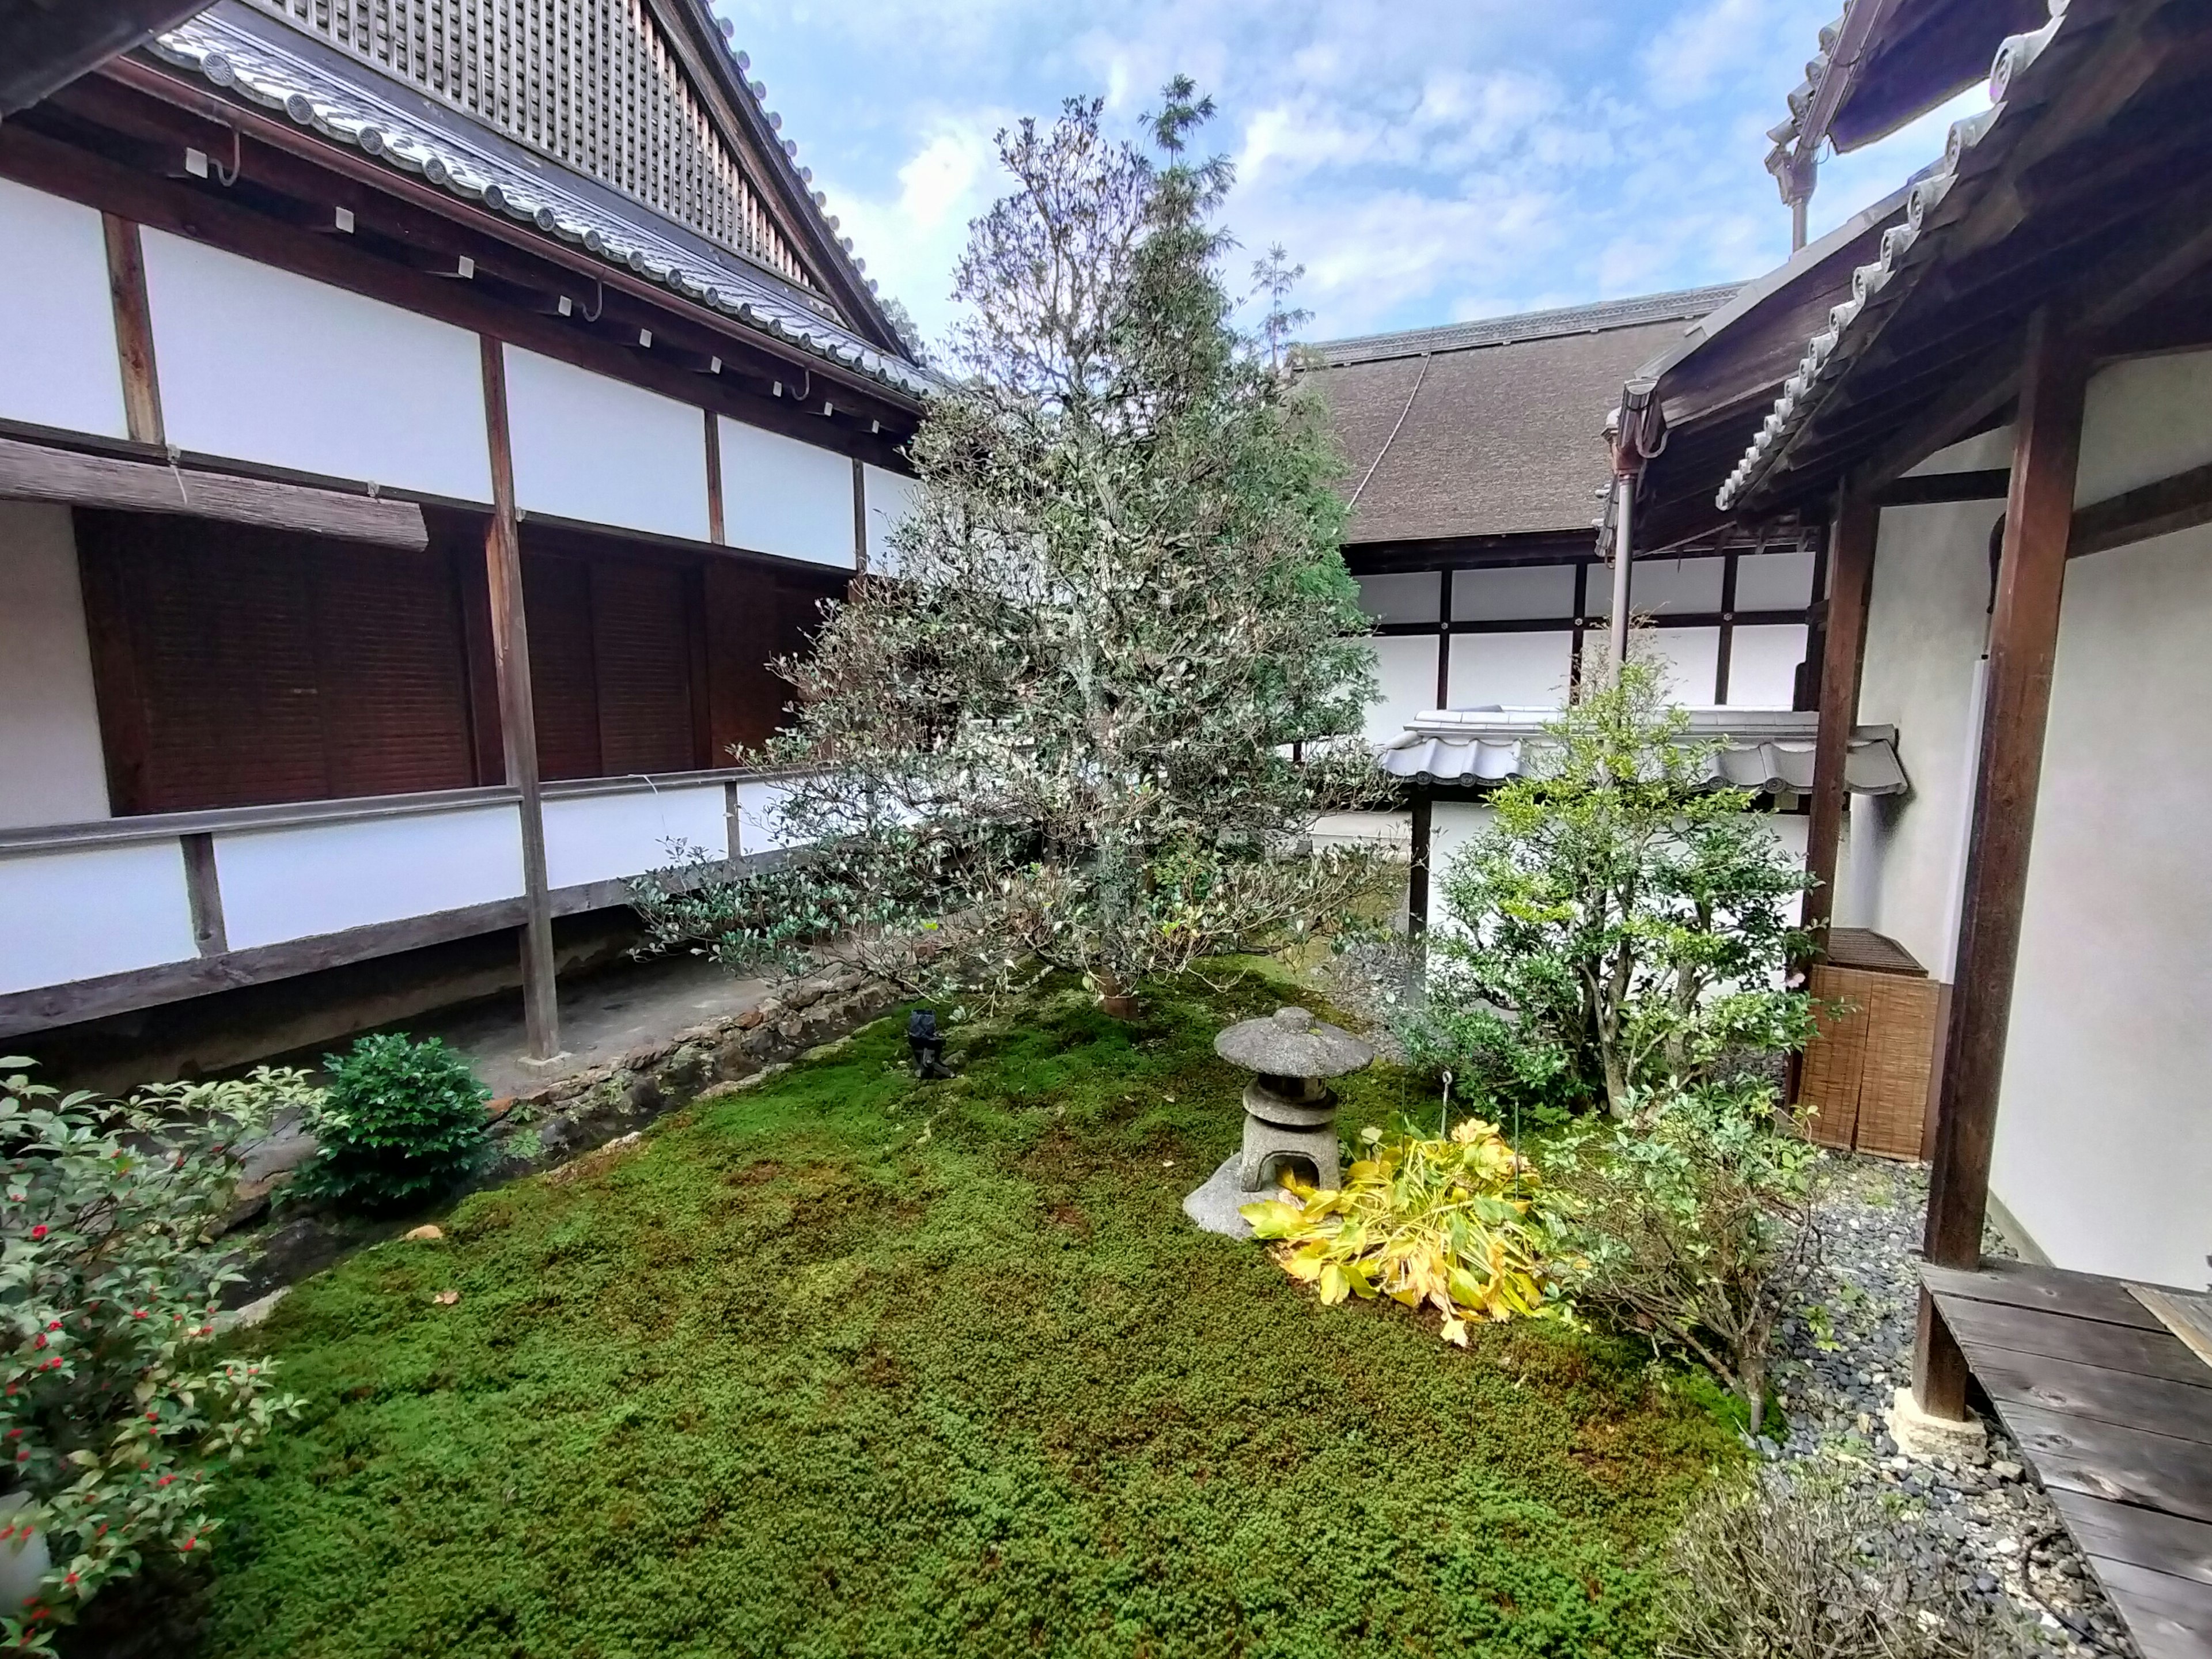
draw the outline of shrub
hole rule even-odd
[[[2025,1650],[1991,1612],[1971,1598],[1956,1571],[1940,1567],[1933,1577],[1917,1585],[1903,1564],[1916,1550],[1897,1521],[1873,1500],[1838,1489],[1799,1486],[1778,1471],[1766,1468],[1748,1482],[1717,1488],[1692,1511],[1668,1551],[1673,1583],[1658,1650],[1662,1659],[1997,1659]]]
[[[1324,1304],[1386,1296],[1411,1308],[1432,1307],[1442,1316],[1442,1336],[1465,1346],[1468,1322],[1562,1312],[1555,1277],[1545,1257],[1543,1221],[1535,1212],[1538,1178],[1492,1125],[1468,1118],[1445,1139],[1383,1138],[1378,1129],[1366,1130],[1367,1156],[1352,1164],[1340,1190],[1316,1190],[1292,1181],[1291,1189],[1299,1201],[1267,1200],[1242,1206],[1257,1237],[1276,1242],[1273,1255],[1292,1278],[1316,1285]]]
[[[1691,1352],[1743,1402],[1754,1432],[1765,1420],[1768,1351],[1778,1321],[1800,1299],[1823,1259],[1816,1206],[1826,1160],[1818,1148],[1796,1135],[1777,1131],[1771,1085],[1748,1079],[1652,1095],[1627,1122],[1560,1138],[1547,1153],[1547,1171],[1560,1193],[1581,1264],[1577,1300],[1611,1307],[1638,1331]]]
[[[238,1278],[236,1255],[211,1242],[234,1200],[240,1138],[264,1125],[273,1109],[313,1097],[304,1073],[260,1069],[243,1081],[151,1088],[121,1103],[31,1082],[21,1059],[0,1060],[0,1311],[6,1345],[0,1420],[12,1483],[33,1500],[0,1534],[7,1545],[43,1532],[52,1564],[38,1601],[0,1616],[0,1635],[18,1651],[45,1651],[53,1621],[67,1620],[106,1582],[134,1573],[156,1547],[191,1557],[207,1543],[210,1523],[202,1510],[210,1474],[239,1456],[299,1401],[271,1392],[271,1361],[208,1355],[218,1291]]]
[[[362,1036],[345,1056],[325,1055],[329,1086],[313,1121],[321,1152],[307,1173],[305,1190],[368,1209],[396,1209],[452,1192],[480,1168],[488,1146],[487,1093],[463,1060],[435,1038],[414,1042],[400,1033]]]
[[[1410,1054],[1536,1109],[1603,1100],[1618,1117],[1644,1089],[1707,1080],[1746,1052],[1778,1053],[1801,1047],[1812,1032],[1808,998],[1784,987],[1787,963],[1805,941],[1789,913],[1809,880],[1746,790],[1712,787],[1715,743],[1690,740],[1686,712],[1668,705],[1657,666],[1632,658],[1607,684],[1565,709],[1531,753],[1535,770],[1492,794],[1495,822],[1448,866],[1440,882],[1441,924],[1429,933],[1426,1000],[1400,1030]]]

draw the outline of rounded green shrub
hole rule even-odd
[[[344,1055],[325,1055],[324,1064],[331,1081],[314,1121],[321,1152],[306,1177],[310,1193],[368,1210],[395,1209],[433,1199],[461,1185],[479,1168],[487,1150],[489,1092],[475,1078],[462,1058],[435,1038],[414,1042],[402,1033],[365,1036]]]

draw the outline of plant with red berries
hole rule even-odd
[[[52,1563],[38,1596],[21,1608],[0,1609],[0,1650],[47,1652],[53,1631],[108,1581],[136,1571],[151,1548],[198,1553],[211,1525],[202,1510],[210,1474],[239,1457],[299,1401],[274,1391],[270,1361],[216,1357],[210,1350],[220,1290],[240,1277],[237,1251],[216,1242],[239,1182],[240,1143],[281,1107],[308,1107],[315,1093],[303,1072],[260,1069],[244,1080],[150,1087],[120,1103],[33,1082],[15,1059],[0,1059],[0,1485],[31,1499],[0,1522],[0,1547],[21,1548],[33,1534],[43,1534]]]

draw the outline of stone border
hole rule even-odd
[[[536,1089],[489,1103],[491,1155],[478,1179],[432,1206],[442,1212],[462,1195],[562,1166],[691,1102],[713,1088],[750,1081],[823,1044],[851,1035],[908,999],[906,993],[850,967],[836,964],[787,982],[749,1010],[683,1030],[608,1062],[550,1080]],[[225,1301],[240,1304],[329,1267],[357,1249],[394,1237],[421,1218],[415,1214],[375,1222],[319,1207],[270,1211],[289,1173],[286,1168],[240,1187],[247,1203],[231,1218],[232,1228],[253,1228],[243,1239],[253,1251],[244,1281],[232,1286]],[[313,1152],[308,1140],[298,1163]]]

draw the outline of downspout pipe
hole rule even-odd
[[[1614,471],[1613,499],[1611,504],[1613,574],[1609,626],[1609,660],[1615,669],[1626,660],[1630,617],[1632,561],[1633,557],[1636,495],[1646,464],[1663,449],[1665,440],[1656,392],[1656,380],[1644,378],[1626,382],[1620,406],[1609,427]]]

